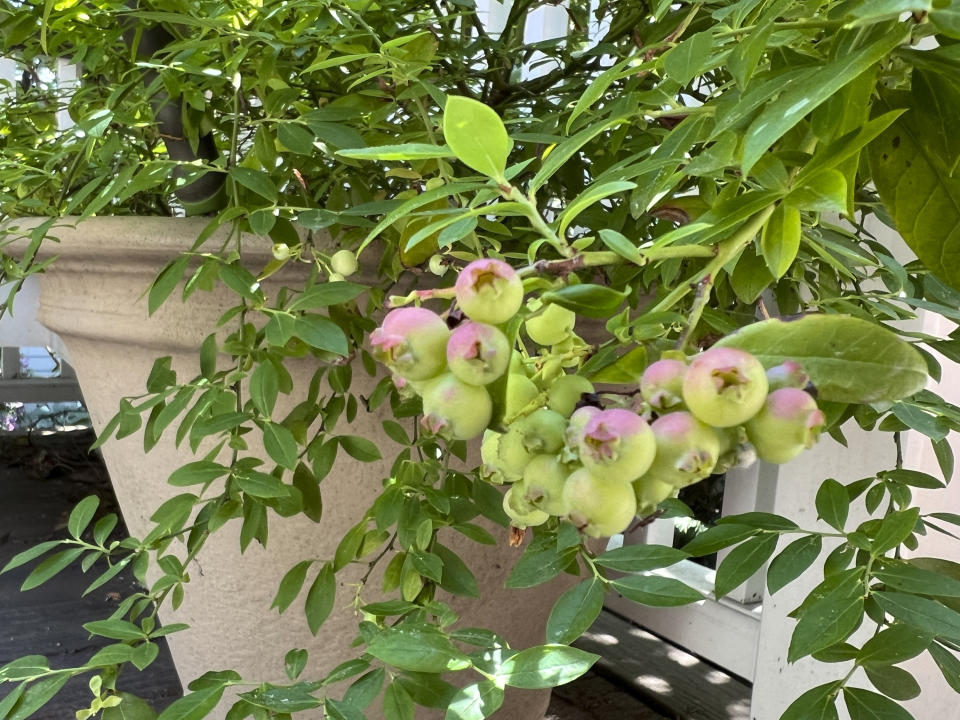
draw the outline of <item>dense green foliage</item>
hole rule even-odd
[[[0,4],[0,52],[28,68],[0,109],[0,247],[17,238],[16,218],[46,215],[26,254],[1,256],[0,279],[14,282],[42,269],[33,256],[45,233],[66,215],[210,213],[195,252],[173,258],[149,290],[149,310],[221,283],[236,292],[236,304],[202,346],[200,376],[183,381],[159,358],[141,396],[126,400],[99,440],[143,430],[147,449],[165,432],[194,448],[211,437],[225,450],[188,463],[169,478],[187,491],[158,508],[150,535],[108,545],[113,519],[90,526],[96,503],[84,500],[69,518],[71,538],[17,556],[8,568],[45,557],[26,581],[34,588],[74,561],[107,558],[111,568],[92,587],[131,565],[140,577],[157,562],[163,578],[87,630],[116,641],[82,667],[53,670],[37,655],[0,667],[0,683],[16,683],[0,707],[2,720],[26,719],[75,674],[92,674],[89,716],[151,718],[154,713],[116,688],[117,667],[153,661],[156,609],[189,593],[185,568],[209,536],[229,521],[242,523],[241,543],[266,542],[268,525],[300,513],[321,522],[323,480],[340,452],[362,462],[381,458],[376,444],[346,429],[356,414],[390,404],[384,432],[401,446],[378,500],[329,558],[308,558],[289,570],[275,597],[281,613],[301,597],[308,630],[316,635],[335,603],[336,573],[351,563],[384,563],[389,601],[363,605],[356,658],[318,678],[302,678],[305,650],[287,655],[288,686],[270,685],[223,670],[202,677],[160,719],[203,718],[231,685],[249,685],[232,717],[280,718],[321,706],[330,718],[359,718],[377,696],[390,720],[409,720],[417,703],[444,706],[451,720],[486,718],[501,705],[504,687],[547,688],[579,676],[596,658],[568,645],[597,617],[607,588],[643,604],[669,606],[701,600],[694,588],[647,572],[736,545],[717,571],[717,594],[735,589],[771,559],[767,587],[776,593],[813,565],[828,542],[822,582],[798,609],[788,657],[846,663],[834,682],[803,693],[783,718],[835,717],[841,695],[852,718],[909,718],[896,702],[916,695],[916,681],[896,664],[927,651],[958,692],[960,566],[944,561],[902,559],[922,534],[960,524],[956,513],[923,513],[912,501],[912,488],[942,488],[955,470],[947,435],[960,427],[960,411],[922,386],[941,369],[931,349],[960,362],[960,337],[932,337],[907,328],[919,309],[960,321],[960,131],[960,3],[943,0],[734,0],[570,3],[568,36],[525,44],[524,23],[541,0],[514,0],[502,34],[486,30],[471,0],[271,0],[248,4],[198,0],[18,2]],[[787,518],[757,512],[725,519],[682,549],[637,545],[596,554],[571,524],[554,519],[534,532],[508,583],[529,588],[571,570],[586,578],[558,600],[542,647],[508,649],[489,631],[460,628],[440,592],[471,596],[480,592],[471,570],[435,536],[449,526],[481,543],[503,542],[472,521],[481,516],[506,525],[497,490],[479,474],[455,471],[441,447],[462,458],[467,448],[418,431],[419,402],[383,379],[368,399],[351,392],[352,373],[377,372],[367,341],[398,278],[432,274],[439,290],[393,300],[447,309],[457,268],[480,256],[502,256],[522,274],[528,303],[505,329],[533,381],[553,354],[597,386],[624,389],[665,352],[720,344],[749,350],[768,367],[797,358],[812,378],[834,440],[855,425],[899,439],[909,429],[930,437],[945,480],[901,466],[849,483],[811,478],[810,502],[833,531],[802,528]],[[539,353],[519,332],[520,320],[552,303],[605,322],[606,336]],[[297,260],[314,269],[306,284],[269,298],[256,281]],[[43,67],[51,55],[82,65],[78,86],[61,88]],[[371,271],[354,283],[330,264],[332,249],[354,251]],[[284,362],[313,355],[319,368],[310,387],[291,387]],[[877,222],[895,225],[919,260],[874,238]],[[264,267],[244,267],[239,250],[266,242],[275,259]],[[183,188],[201,177],[221,179],[207,197],[183,201]],[[847,688],[849,663],[864,668],[877,691]],[[172,122],[198,160],[173,159]],[[476,672],[462,691],[441,680],[442,671]],[[359,675],[343,699],[325,695],[326,685]],[[846,642],[865,622],[878,630],[861,648]],[[294,412],[273,418],[279,394],[296,397]],[[202,244],[219,226],[231,227],[231,244]],[[246,453],[249,433],[264,437],[265,458]],[[848,523],[853,504],[863,504],[873,519]],[[55,114],[64,108],[76,127],[59,130]],[[493,387],[494,412],[502,414],[505,388]],[[806,315],[792,324],[762,318]]]

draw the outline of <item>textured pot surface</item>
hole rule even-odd
[[[189,569],[191,579],[179,610],[164,609],[160,617],[165,623],[186,622],[192,629],[169,637],[177,669],[185,685],[205,670],[233,668],[251,682],[284,681],[283,658],[288,649],[304,647],[311,653],[306,676],[322,676],[338,663],[357,654],[349,645],[355,636],[357,620],[352,609],[358,579],[367,568],[364,562],[339,573],[336,607],[316,638],[310,635],[301,611],[303,596],[282,616],[269,608],[281,578],[295,564],[305,559],[330,560],[338,543],[378,495],[398,446],[382,433],[383,414],[361,412],[352,424],[336,429],[374,439],[387,460],[361,464],[341,452],[330,475],[323,482],[324,518],[317,524],[302,516],[286,519],[271,513],[268,547],[252,543],[242,556],[239,549],[240,520],[233,520],[212,536]],[[154,358],[169,354],[182,381],[198,373],[197,349],[223,310],[234,303],[229,294],[198,292],[182,305],[176,294],[148,320],[145,293],[154,276],[179,250],[189,248],[205,221],[161,218],[97,218],[52,233],[62,241],[43,251],[60,257],[43,275],[40,320],[64,339],[96,428],[102,428],[125,395],[141,395]],[[448,599],[461,614],[461,625],[491,627],[518,648],[543,643],[545,620],[556,597],[575,581],[568,576],[533,590],[504,590],[503,583],[521,551],[509,548],[505,529],[488,526],[499,541],[496,548],[474,544],[458,535],[445,538],[475,572],[482,594],[481,600]],[[142,537],[151,528],[150,516],[163,501],[186,490],[166,484],[171,471],[194,459],[185,443],[177,449],[170,434],[145,456],[141,434],[107,442],[102,450],[128,527],[132,535]],[[496,717],[506,720],[533,720],[542,716],[549,698],[546,692],[512,691]],[[305,389],[316,361],[300,361],[287,363],[297,388]],[[367,396],[377,381],[357,366],[352,391]],[[365,601],[376,600],[377,577],[363,595]],[[253,238],[268,256],[269,241]],[[182,557],[184,548],[171,548]],[[378,717],[372,706],[368,717]]]

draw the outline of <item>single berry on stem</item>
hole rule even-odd
[[[699,420],[689,412],[679,411],[662,416],[652,423],[651,430],[655,439],[656,455],[647,475],[650,480],[681,488],[703,479],[710,475],[717,463],[720,452],[720,442],[714,429]]]
[[[483,323],[468,321],[457,326],[452,332],[446,347],[447,363],[451,372],[464,382],[474,385],[487,385],[501,377],[509,365],[511,353],[509,342],[504,334],[496,327]]]
[[[687,364],[680,360],[670,359],[661,359],[648,366],[642,374],[640,384],[641,396],[654,410],[662,411],[678,408],[683,404],[683,384],[687,369]]]
[[[522,281],[513,268],[504,261],[495,259],[480,259],[469,263],[460,273],[455,284],[455,297],[460,308],[471,320],[495,325],[507,322],[518,312],[522,304],[524,294]]]
[[[759,458],[767,462],[781,464],[787,462],[815,444],[826,422],[825,415],[818,407],[813,397],[803,390],[788,387],[779,389],[769,394],[763,407],[757,415],[746,424],[746,432]]]
[[[656,446],[650,426],[637,414],[628,410],[616,408],[602,411],[593,415],[585,424],[578,448],[580,460],[586,468],[596,473],[626,481],[630,481],[644,474],[653,462]]]
[[[424,308],[406,307],[390,311],[385,317],[381,325],[371,333],[370,338],[374,357],[404,379],[411,381],[427,380],[440,374],[446,366],[446,348],[450,332],[445,322],[436,313]]]
[[[459,440],[468,440],[480,435],[488,427],[492,414],[492,401],[485,388],[464,383],[448,372],[430,381],[424,386],[422,398],[424,415],[422,421],[423,426],[434,433],[450,439]]]
[[[549,304],[541,313],[526,320],[524,324],[527,333],[531,340],[540,345],[545,346],[554,345],[567,339],[573,331],[577,315],[572,311],[555,304]]]
[[[538,455],[529,462],[524,471],[522,485],[524,489],[524,497],[535,506],[553,516],[565,516],[570,509],[564,498],[563,490],[569,473],[555,455]]]
[[[683,400],[691,412],[701,421],[715,427],[730,427],[743,424],[760,410],[767,395],[768,381],[762,364],[751,354],[734,348],[714,347],[694,358],[691,362],[683,381]]]
[[[579,468],[567,478],[564,488],[564,500],[570,508],[567,517],[571,523],[590,537],[606,537],[625,531],[636,516],[636,498],[632,484],[615,478],[593,474],[587,468]]]

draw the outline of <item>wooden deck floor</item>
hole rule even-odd
[[[605,659],[580,680],[555,690],[546,720],[738,720],[749,717],[735,709],[749,703],[749,688],[738,679],[725,677],[720,695],[702,682],[704,672],[719,673],[701,664],[693,674],[684,670],[697,661],[689,656],[676,663],[681,652],[607,612],[578,644],[585,649],[604,653]],[[66,536],[66,522],[71,507],[91,493],[101,497],[101,512],[117,511],[105,469],[75,450],[89,445],[90,438],[37,440],[27,449],[0,434],[0,568],[17,553],[42,541]],[[94,575],[81,573],[79,566],[71,566],[45,585],[23,594],[18,590],[33,564],[0,576],[0,666],[24,654],[44,654],[53,667],[77,666],[110,640],[88,637],[81,623],[108,617],[116,601],[135,588],[135,580],[126,573],[82,599],[81,594]],[[120,678],[119,687],[146,699],[159,712],[183,692],[166,647],[162,645],[159,658],[142,673],[130,668]],[[73,679],[48,705],[30,717],[36,720],[72,720],[76,709],[86,707],[90,698],[85,676]],[[670,691],[663,693],[648,678],[658,676]],[[11,690],[10,685],[0,685],[0,700]],[[603,646],[612,635],[618,639],[613,648]]]

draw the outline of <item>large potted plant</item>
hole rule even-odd
[[[545,708],[541,691],[579,676],[596,657],[569,646],[599,613],[607,589],[653,606],[697,602],[703,596],[677,580],[649,573],[693,554],[735,546],[718,569],[717,594],[731,590],[775,556],[779,586],[812,566],[824,536],[842,541],[826,561],[823,581],[800,607],[789,655],[849,663],[835,680],[802,693],[784,717],[834,717],[839,702],[855,717],[904,717],[901,660],[927,651],[955,684],[957,657],[956,566],[943,560],[903,560],[920,535],[958,521],[956,515],[920,513],[909,488],[944,486],[936,477],[897,466],[849,485],[812,478],[808,501],[833,528],[801,529],[787,518],[754,512],[728,519],[684,550],[645,545],[606,550],[599,539],[626,531],[636,519],[684,511],[676,491],[739,463],[793,461],[825,431],[842,443],[845,422],[899,438],[910,429],[929,436],[946,481],[954,470],[947,433],[960,423],[957,408],[922,387],[941,371],[931,349],[955,358],[953,340],[903,329],[918,308],[956,318],[959,184],[954,180],[958,9],[949,3],[609,2],[594,11],[570,2],[568,34],[528,43],[524,28],[541,2],[514,2],[500,31],[470,2],[263,3],[240,8],[204,2],[132,4],[109,3],[9,6],[2,10],[3,48],[26,68],[2,114],[3,280],[45,273],[44,320],[65,336],[86,395],[115,401],[91,410],[133,538],[109,545],[109,519],[90,526],[96,502],[84,500],[70,517],[71,540],[22,553],[9,566],[39,561],[28,583],[35,587],[72,560],[106,561],[93,585],[130,565],[146,586],[88,631],[117,641],[81,667],[51,670],[34,655],[0,669],[14,689],[0,704],[0,719],[29,717],[73,674],[99,676],[87,717],[153,717],[116,682],[119,666],[150,664],[158,631],[167,634],[191,692],[160,717],[284,717],[296,713],[410,719],[425,705],[450,718],[535,717]],[[876,241],[863,225],[868,214],[897,227],[918,261]],[[75,86],[63,87],[43,69],[49,55],[69,59],[83,69]],[[876,638],[858,648],[847,640],[861,625],[876,625]],[[871,520],[846,522],[852,502],[865,502]],[[848,686],[863,666],[877,691]],[[536,596],[503,592],[552,582]],[[65,108],[76,125],[60,129],[55,114]],[[103,370],[111,354],[123,369]]]

